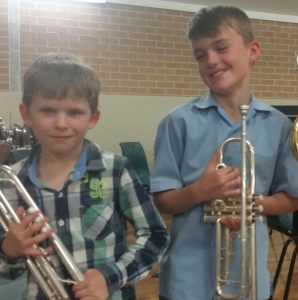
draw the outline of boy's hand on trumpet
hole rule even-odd
[[[206,200],[232,198],[240,196],[241,192],[240,185],[241,187],[241,177],[240,172],[238,167],[230,166],[225,167],[217,168],[219,162],[220,154],[219,149],[212,157],[203,173],[202,174],[199,179],[200,185],[204,189],[204,193]]]
[[[214,155],[213,155],[201,177],[200,180],[202,183],[202,180],[206,181],[206,186],[208,186],[207,198],[208,200],[219,199],[236,198],[241,195],[241,176],[240,171],[238,167],[230,166],[218,166],[220,159],[220,152],[218,149]],[[232,237],[234,237],[240,229],[241,224],[240,219],[232,216],[229,216],[220,218],[220,223],[229,228]]]
[[[37,256],[41,255],[41,251],[37,247],[39,243],[46,239],[52,234],[51,228],[45,232],[41,232],[41,229],[49,219],[45,218],[39,221],[34,221],[38,215],[37,211],[24,216],[24,207],[18,207],[16,211],[17,215],[21,221],[18,225],[12,222],[8,227],[8,230],[6,236],[1,245],[3,253],[9,257],[13,258],[17,258],[23,256]],[[52,246],[44,249],[47,253],[53,252]]]
[[[228,228],[230,232],[230,236],[231,238],[235,238],[239,232],[240,230],[241,224],[241,220],[238,218],[234,217],[230,216],[232,217],[224,217],[220,218],[220,223],[227,227]]]
[[[104,300],[108,299],[109,295],[109,293],[107,283],[105,278],[101,272],[99,270],[95,269],[88,269],[85,273],[85,279],[81,282],[78,283],[73,286],[73,292],[76,298],[81,300],[85,299]]]

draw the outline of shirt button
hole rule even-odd
[[[65,223],[63,219],[61,219],[58,221],[58,225],[61,227],[64,226]]]

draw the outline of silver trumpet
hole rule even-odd
[[[255,206],[255,199],[262,199],[262,195],[255,195],[255,172],[254,149],[250,142],[247,140],[246,125],[246,118],[249,106],[247,105],[240,105],[241,119],[241,136],[230,138],[223,142],[220,148],[220,158],[216,168],[223,168],[227,166],[223,161],[224,148],[230,143],[241,142],[241,172],[242,176],[241,193],[241,198],[216,199],[212,200],[205,205],[204,210],[204,222],[215,222],[216,226],[216,262],[215,266],[216,280],[216,295],[218,299],[235,299],[257,300],[256,275],[256,240],[255,221],[261,219],[262,205]],[[228,228],[220,223],[221,217],[232,217],[239,218],[241,223],[240,234],[240,280],[229,280],[231,258],[233,257],[232,247],[232,241]],[[232,293],[224,292],[223,285],[236,286],[236,292]],[[250,173],[247,179],[247,157],[249,154]]]
[[[53,232],[49,238],[50,243],[53,247],[59,258],[69,273],[70,279],[63,279],[58,276],[51,262],[49,255],[41,248],[42,255],[35,257],[25,257],[25,264],[48,299],[59,300],[64,300],[71,299],[71,297],[66,290],[65,285],[68,284],[73,284],[83,280],[84,279],[84,275],[76,265],[71,255],[57,235]],[[27,207],[27,211],[31,213],[35,211],[39,211],[36,221],[43,219],[43,215],[18,178],[13,172],[9,166],[1,165],[0,168],[0,182],[2,186],[6,184],[6,186],[15,188],[18,195]],[[10,223],[20,223],[21,221],[1,189],[0,190],[0,222],[5,232],[7,232]],[[50,225],[46,223],[41,230],[45,232],[50,229]]]

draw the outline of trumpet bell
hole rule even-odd
[[[298,117],[297,117],[294,122],[291,133],[290,141],[292,150],[295,157],[298,161]]]

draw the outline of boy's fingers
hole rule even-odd
[[[42,229],[47,222],[48,219],[47,218],[43,218],[42,220],[35,222],[33,219],[33,223],[30,223],[29,226],[33,232],[37,233],[38,232]]]
[[[23,216],[20,225],[21,223],[23,227],[26,227],[32,223],[33,223],[34,219],[37,217],[38,213],[39,212],[35,212],[31,213],[25,216]]]
[[[208,167],[213,168],[215,171],[216,169],[216,167],[218,164],[220,156],[220,152],[221,151],[217,150],[212,157],[208,164]]]
[[[27,248],[26,253],[26,254],[30,253],[27,251],[30,251],[31,253],[32,249],[30,248],[39,248],[35,246],[37,246],[43,241],[47,239],[50,235],[53,232],[50,230],[44,233],[37,234],[32,237],[29,238],[24,241],[23,246],[25,248]],[[40,250],[36,251],[32,251],[34,252],[38,255],[40,255],[41,254],[37,252],[39,251],[40,253]],[[47,250],[52,251],[51,247]]]
[[[50,254],[54,253],[54,248],[51,246],[48,247],[43,250],[48,254]]]
[[[221,224],[225,225],[226,226],[231,230],[234,231],[238,231],[240,228],[240,220],[239,218],[229,217],[222,217],[220,220]]]
[[[16,212],[17,216],[21,219],[23,218],[24,211],[25,211],[24,207],[20,206],[18,208],[17,206]]]

